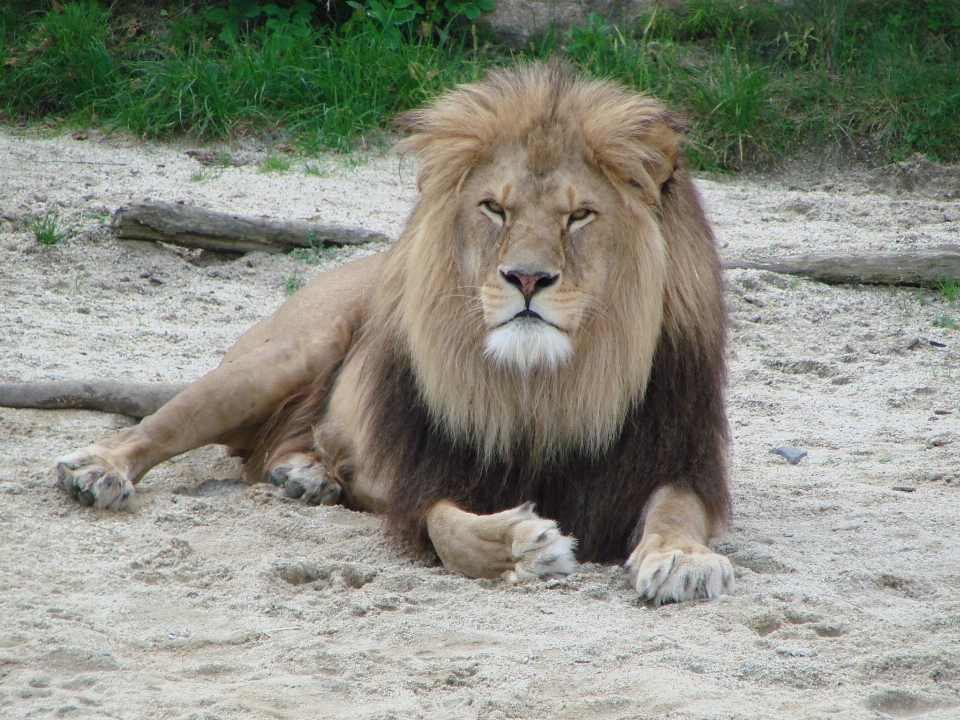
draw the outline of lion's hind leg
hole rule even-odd
[[[437,553],[447,568],[475,578],[492,578],[501,577],[511,582],[560,577],[570,574],[577,567],[574,555],[576,539],[561,534],[555,522],[541,518],[534,512],[532,503],[491,515],[477,515],[463,511],[449,502],[438,502],[427,512],[426,519],[428,533]]]
[[[682,602],[699,598],[713,598],[734,592],[735,583],[732,566],[726,557],[710,550],[707,546],[711,532],[711,520],[702,502],[694,492],[667,486],[659,489],[648,503],[642,539],[625,565],[640,596],[656,606],[670,602]]]

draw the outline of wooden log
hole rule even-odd
[[[324,245],[346,245],[390,241],[384,234],[360,228],[353,228],[302,221],[235,215],[177,203],[149,202],[122,206],[112,215],[111,228],[118,239],[159,241],[185,247],[236,253],[259,251],[274,253],[286,252],[296,248],[317,247]]]
[[[86,409],[125,415],[136,418],[142,418],[153,413],[186,387],[188,383],[143,383],[113,380],[65,380],[61,381],[30,383],[0,384],[0,406],[18,408],[55,409]]]
[[[829,284],[872,284],[934,287],[945,281],[960,280],[960,246],[946,246],[937,249],[908,252],[862,254],[852,253],[809,254],[780,258],[773,258],[754,262],[737,260],[725,262],[724,267],[728,269],[756,269],[805,277]]]

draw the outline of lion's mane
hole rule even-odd
[[[429,506],[445,498],[474,513],[497,512],[528,501],[578,539],[580,560],[605,561],[625,558],[639,534],[642,508],[653,491],[665,482],[695,490],[718,523],[728,517],[730,502],[725,476],[726,421],[723,402],[725,319],[720,266],[711,232],[692,182],[680,166],[678,122],[659,102],[613,83],[582,80],[558,64],[533,64],[492,74],[483,82],[451,90],[425,109],[406,114],[399,122],[412,133],[402,146],[420,156],[420,199],[390,256],[380,290],[355,351],[364,354],[363,424],[356,462],[391,485],[388,525],[408,540],[426,542],[422,519]],[[575,360],[551,373],[537,371],[527,377],[491,364],[482,353],[483,332],[464,287],[456,250],[462,233],[455,197],[470,172],[505,143],[519,143],[545,162],[572,147],[585,148],[585,162],[603,173],[631,206],[632,225],[618,230],[635,239],[623,256],[612,259],[617,300],[590,315],[577,337]]]

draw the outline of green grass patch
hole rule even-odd
[[[58,244],[66,237],[66,233],[59,228],[59,221],[56,214],[50,213],[45,215],[26,220],[25,225],[34,235],[36,242],[41,245],[50,246]]]
[[[272,154],[263,159],[258,166],[258,172],[262,173],[281,172],[285,172],[291,169],[293,163],[289,159],[277,154]]]
[[[209,169],[204,168],[192,173],[189,178],[191,182],[199,183],[202,182],[217,178],[219,174]]]
[[[326,148],[352,149],[377,140],[392,117],[455,84],[479,79],[487,67],[560,54],[592,76],[614,78],[651,92],[682,111],[690,120],[688,156],[700,168],[738,169],[765,163],[810,144],[873,147],[892,161],[918,151],[940,161],[960,161],[960,3],[949,0],[798,0],[788,11],[764,0],[739,4],[724,0],[689,0],[680,10],[667,12],[657,4],[631,28],[614,27],[595,14],[581,27],[554,33],[518,52],[490,45],[469,21],[487,2],[463,2],[448,16],[417,14],[410,3],[365,0],[353,14],[333,18],[318,4],[292,0],[266,4],[251,0],[229,0],[211,5],[175,2],[106,4],[83,0],[57,4],[28,0],[0,6],[0,109],[13,119],[52,119],[124,129],[150,138],[184,134],[207,139],[259,134],[282,136],[307,153]]]
[[[295,270],[293,274],[284,278],[284,291],[286,296],[291,296],[305,284],[305,281],[298,271]]]
[[[956,330],[959,328],[957,321],[948,316],[938,316],[933,321],[933,326],[938,328]]]
[[[946,301],[953,302],[960,291],[960,284],[954,279],[949,279],[941,282],[938,286],[938,288]]]

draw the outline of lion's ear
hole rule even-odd
[[[658,151],[644,165],[658,189],[672,176],[678,165],[680,153],[680,135],[666,122],[654,122],[649,126],[647,134],[640,140],[646,145]]]
[[[640,188],[644,202],[650,205],[659,204],[661,186],[674,174],[679,162],[681,137],[679,121],[656,101],[642,96],[635,96],[603,116],[585,133],[597,163],[620,181]]]
[[[434,111],[429,109],[408,111],[397,117],[394,122],[412,134],[395,144],[394,149],[401,153],[411,152],[418,156],[421,162],[418,177],[418,189],[425,193],[427,185],[434,185],[438,190],[442,188],[458,190],[475,164],[481,148],[481,142],[475,135],[465,131],[463,123],[458,124]]]

